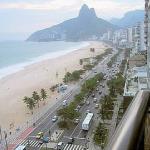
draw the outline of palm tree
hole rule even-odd
[[[28,101],[29,97],[25,96],[23,99],[24,103],[27,104],[28,104]]]
[[[41,100],[40,97],[36,91],[35,90],[32,94],[32,97],[36,104],[37,102],[38,105],[38,109],[39,107],[39,101]]]
[[[35,106],[35,102],[34,99],[29,97],[25,96],[23,100],[24,102],[25,104],[26,102],[27,107],[30,109],[32,114],[33,114],[33,110]]]
[[[35,104],[36,104],[34,99],[32,98],[28,98],[28,102],[27,106],[31,111],[32,115],[33,113],[33,109],[35,108]]]
[[[47,97],[47,91],[46,93],[45,89],[41,89],[41,97],[44,102],[45,105],[45,100]]]

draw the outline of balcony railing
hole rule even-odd
[[[150,92],[148,91],[143,91],[143,90],[139,92],[138,93],[132,101],[127,110],[123,118],[119,124],[112,138],[109,142],[106,148],[106,150],[141,150],[139,139],[141,139],[141,136],[139,136],[144,134],[141,134],[141,129],[143,129],[143,125],[144,121],[143,121],[145,117],[148,107]]]

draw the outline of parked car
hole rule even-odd
[[[58,116],[54,116],[52,119],[52,122],[56,122],[58,120]]]

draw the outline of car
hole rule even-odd
[[[74,142],[74,138],[69,138],[68,144],[73,144]]]
[[[43,137],[42,140],[43,143],[49,143],[49,137]]]
[[[88,101],[86,101],[86,105],[89,105],[91,103]]]
[[[94,71],[94,73],[97,73],[97,71]]]
[[[58,120],[58,116],[54,116],[52,119],[52,122],[56,122]]]
[[[36,134],[36,139],[41,139],[44,135],[44,133],[42,132],[38,132],[37,136]]]
[[[95,96],[94,92],[92,95],[93,99]]]
[[[99,104],[95,104],[95,107],[96,109],[99,108]]]
[[[99,88],[96,88],[96,91],[99,91]]]
[[[82,107],[86,102],[86,100],[83,100],[80,104]]]
[[[105,88],[105,85],[103,85],[102,88]]]
[[[87,114],[91,112],[90,110],[86,110],[86,114]]]
[[[62,150],[65,146],[66,145],[62,142],[59,142],[57,145],[57,150]]]
[[[73,109],[77,112],[79,112],[79,109],[77,108]]]
[[[67,100],[64,100],[62,105],[65,106],[67,105]]]
[[[75,124],[78,124],[79,123],[79,119],[77,117],[74,121]]]
[[[82,107],[79,105],[76,107],[79,109]]]
[[[93,102],[96,103],[97,102],[97,98],[94,98]]]
[[[99,91],[99,95],[103,94],[102,93],[102,91]]]

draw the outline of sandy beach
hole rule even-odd
[[[81,69],[82,67],[79,63],[79,59],[97,55],[103,53],[106,48],[103,43],[97,42],[90,42],[90,45],[81,49],[72,52],[57,58],[47,60],[34,64],[31,65],[27,67],[23,70],[16,73],[8,76],[0,80],[0,124],[4,129],[8,129],[11,123],[14,123],[15,127],[19,124],[21,124],[29,117],[30,117],[29,111],[23,101],[24,96],[31,96],[34,90],[39,92],[41,88],[45,88],[45,89],[50,92],[47,94],[51,95],[47,100],[47,104],[51,105],[55,103],[55,98],[53,98],[57,95],[52,95],[51,94],[49,88],[57,83],[61,83],[63,78],[66,71],[71,72],[74,70]],[[90,47],[95,48],[95,53],[90,52]],[[56,76],[56,72],[58,72],[58,79]],[[41,104],[40,108],[43,107]]]

